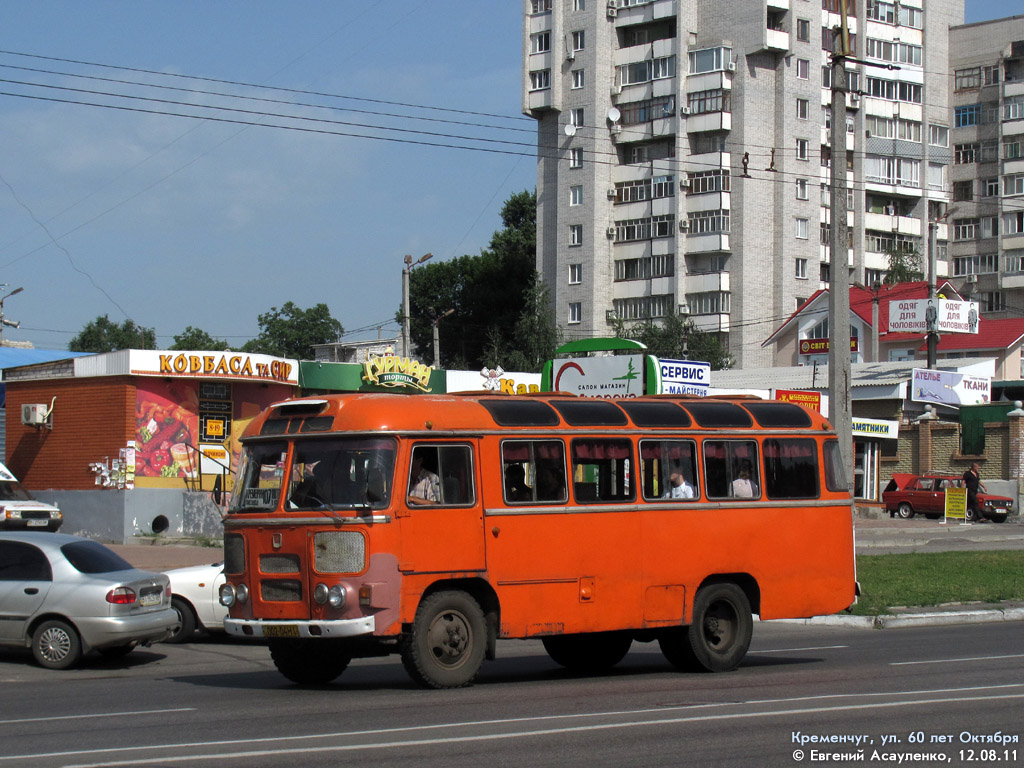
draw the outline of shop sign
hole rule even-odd
[[[888,332],[923,332],[934,331],[940,333],[964,333],[977,334],[979,322],[978,303],[940,299],[923,299],[917,300],[890,301]]]
[[[623,398],[636,397],[644,394],[643,374],[644,358],[639,355],[610,355],[601,357],[589,357],[558,359],[554,361],[552,382],[554,391],[569,392],[580,396],[610,398]]]
[[[872,437],[884,439],[898,439],[898,435],[899,421],[879,420],[854,417],[851,422],[853,435],[867,437]]]
[[[666,394],[691,394],[703,396],[707,395],[710,382],[711,364],[706,362],[686,361],[666,359],[660,359],[658,366],[661,382],[660,392]]]
[[[816,391],[796,390],[776,389],[774,396],[775,400],[799,404],[819,412],[821,411],[821,393]]]
[[[391,354],[380,356],[370,357],[363,365],[363,373],[362,380],[369,384],[392,388],[403,387],[410,387],[425,392],[430,392],[429,382],[431,373],[431,368],[425,364],[410,358]]]
[[[218,444],[199,444],[200,458],[200,472],[203,474],[220,474],[226,471],[230,471],[231,459],[228,449],[224,445]]]
[[[991,379],[987,377],[974,376],[955,372],[931,369],[913,369],[911,401],[944,404],[954,406],[984,404],[991,402]]]
[[[485,367],[478,372],[470,371],[446,371],[446,386],[447,392],[475,391],[487,391],[505,394],[522,394],[540,392],[541,375],[536,373],[506,372],[500,365],[493,368]]]
[[[830,346],[829,339],[825,338],[819,339],[801,339],[799,342],[799,353],[804,355],[825,354],[829,352]],[[858,337],[851,337],[850,342],[850,348],[851,352],[855,352],[859,350]]]
[[[166,376],[179,376],[193,378],[216,378],[273,381],[294,384],[298,384],[298,368],[295,360],[255,354],[195,352],[171,352],[132,350],[130,359],[131,373],[137,375]]]

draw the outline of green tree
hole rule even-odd
[[[883,283],[889,285],[900,283],[921,281],[924,277],[922,257],[917,248],[903,249],[893,247],[884,251],[889,264],[883,279]]]
[[[279,309],[273,306],[270,311],[259,315],[258,320],[261,331],[257,337],[247,342],[239,351],[307,360],[314,359],[313,345],[340,341],[344,329],[340,322],[332,317],[326,304],[321,303],[305,310],[288,301]]]
[[[561,344],[561,333],[556,324],[553,309],[548,299],[547,290],[539,281],[526,290],[523,310],[514,327],[510,336],[495,326],[488,330],[484,351],[484,364],[492,367],[498,363],[508,370],[524,372],[539,372],[547,360],[554,358],[556,349]]]
[[[731,368],[734,362],[732,356],[716,336],[696,329],[691,318],[682,315],[674,314],[666,317],[661,323],[648,319],[635,324],[627,330],[623,321],[619,320],[615,325],[616,337],[633,339],[646,345],[648,353],[660,358],[677,359],[685,359],[710,363],[713,370],[722,370]]]
[[[182,351],[192,350],[201,351],[220,351],[229,349],[227,342],[211,336],[204,330],[188,326],[183,332],[174,336],[174,343],[168,349]]]
[[[126,319],[120,326],[109,319],[108,315],[103,315],[88,323],[79,334],[72,338],[67,346],[69,350],[75,352],[102,353],[125,349],[156,349],[155,329],[138,326],[130,319]]]
[[[505,203],[501,213],[503,228],[493,234],[489,247],[477,256],[462,256],[446,262],[431,262],[416,268],[410,273],[410,322],[412,342],[416,355],[432,361],[433,329],[435,319],[452,310],[438,325],[442,367],[476,369],[488,362],[511,369],[504,360],[484,360],[489,338],[496,333],[510,340],[529,305],[531,293],[538,280],[536,272],[536,194],[526,191],[512,195]],[[506,344],[502,351],[508,355],[514,348]],[[528,358],[533,354],[528,350],[516,347]],[[403,318],[400,309],[396,318],[401,325]]]

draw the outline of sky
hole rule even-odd
[[[344,327],[347,341],[396,336],[405,255],[445,260],[482,251],[501,225],[500,208],[512,194],[536,188],[535,122],[521,114],[521,1],[513,0],[255,0],[0,0],[0,297],[4,319],[21,325],[1,328],[4,341],[28,341],[38,348],[61,349],[90,322],[102,315],[154,329],[162,349],[190,325],[237,347],[259,334],[258,316],[291,301],[304,310],[322,302]],[[1024,0],[966,0],[966,22],[1024,13]]]

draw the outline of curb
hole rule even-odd
[[[894,614],[870,616],[836,615],[820,616],[803,619],[785,619],[773,620],[772,623],[787,623],[820,626],[837,626],[867,629],[883,629],[915,626],[920,627],[975,623],[994,623],[1008,621],[1024,621],[1024,608],[1020,607],[1002,609],[990,609],[966,611],[941,611],[910,614]]]

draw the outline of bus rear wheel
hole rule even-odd
[[[320,685],[330,683],[344,672],[351,660],[351,656],[345,652],[339,642],[332,640],[317,640],[271,639],[269,645],[271,656],[278,671],[292,682],[302,685]]]
[[[692,622],[689,626],[668,631],[659,638],[660,648],[668,661],[679,669],[719,672],[730,671],[736,668],[745,656],[751,642],[753,621],[749,601],[741,588],[731,583],[718,583],[702,587],[697,593],[694,603]]]
[[[597,633],[566,635],[542,636],[542,642],[546,651],[554,662],[574,672],[599,672],[609,669],[619,663],[628,652],[632,643],[632,636],[625,632],[603,632]]]
[[[482,609],[475,599],[465,592],[451,590],[432,593],[420,603],[414,621],[411,635],[402,643],[401,656],[406,671],[414,681],[425,687],[437,689],[462,687],[470,684],[479,672],[485,657],[487,634],[485,618]]]

